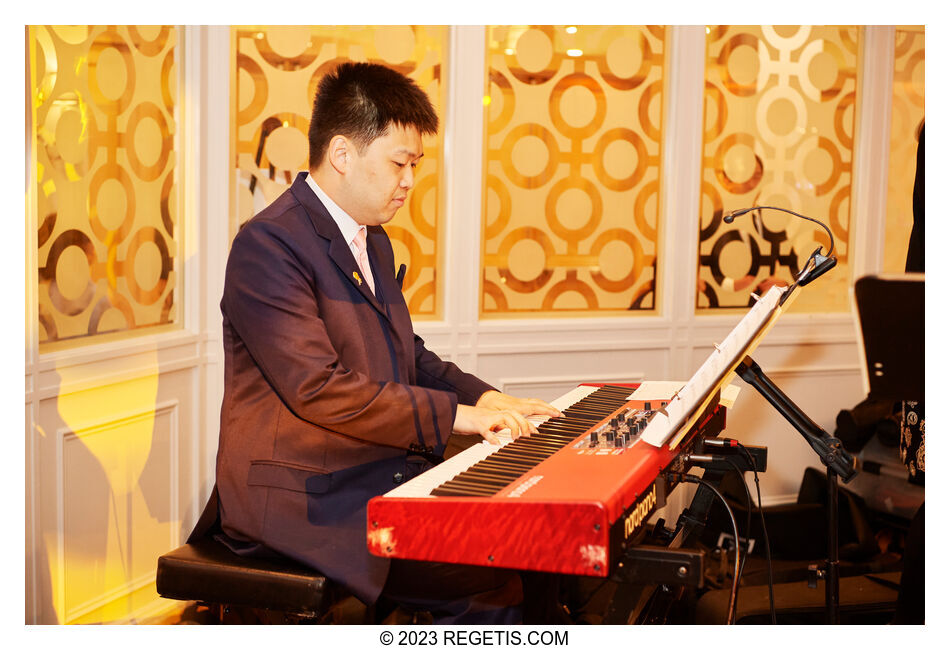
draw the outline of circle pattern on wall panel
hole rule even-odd
[[[486,163],[483,209],[481,314],[488,317],[540,312],[601,314],[623,310],[648,311],[655,309],[654,282],[658,246],[656,223],[660,173],[665,29],[622,26],[579,26],[570,32],[563,26],[494,26],[489,28],[485,153]]]
[[[798,311],[844,311],[849,308],[846,285],[833,277],[848,278],[849,201],[851,186],[857,58],[857,28],[845,26],[746,27],[720,26],[708,30],[703,148],[704,154],[699,226],[699,272],[696,302],[697,310],[743,307],[774,282],[790,284],[819,242],[827,254],[831,243],[821,228],[783,213],[768,211],[750,213],[727,225],[721,220],[724,212],[760,205],[771,205],[792,210],[826,223],[835,232],[836,269],[824,279],[826,291],[802,292],[791,309]]]
[[[174,238],[175,122],[177,28],[166,26],[94,26],[62,27],[30,26],[28,38],[37,56],[32,100],[36,116],[37,165],[31,177],[36,178],[39,303],[38,308],[41,344],[93,336],[108,331],[135,329],[167,324],[175,313],[177,245]]]
[[[235,120],[231,125],[232,140],[235,144],[231,237],[241,224],[286,191],[298,173],[310,168],[308,137],[314,95],[321,79],[344,61],[364,61],[385,65],[411,77],[429,96],[443,125],[444,119],[441,77],[446,34],[441,26],[354,26],[234,27],[232,59],[236,82],[232,92]],[[397,269],[401,263],[408,267],[402,288],[413,317],[432,318],[440,314],[440,295],[436,279],[445,276],[436,269],[440,234],[440,177],[441,135],[424,137],[424,164],[418,168],[409,202],[386,227],[393,243]]]

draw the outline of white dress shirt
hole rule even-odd
[[[306,179],[307,183],[327,209],[339,228],[353,255],[359,267],[359,252],[354,240],[360,230],[365,230],[366,226],[359,224],[339,206],[321,189],[312,176],[308,173]],[[369,285],[374,287],[374,280],[371,269],[367,268],[363,271],[368,277]]]

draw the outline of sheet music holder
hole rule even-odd
[[[701,412],[716,395],[733,370],[745,381],[754,387],[806,440],[827,468],[828,486],[828,557],[825,564],[826,598],[826,612],[829,623],[840,623],[839,582],[840,572],[838,546],[838,478],[850,481],[859,472],[854,459],[844,448],[840,440],[830,435],[811,419],[770,380],[750,355],[765,334],[773,325],[800,288],[835,267],[837,259],[830,255],[821,255],[819,246],[790,288],[773,286],[753,307],[712,354],[667,406],[655,415],[640,438],[657,447],[667,444],[673,449]]]
[[[897,401],[904,400],[919,401],[924,399],[924,274],[913,273],[896,275],[871,275],[860,278],[854,285],[854,298],[858,314],[859,336],[865,362],[862,367],[865,390],[871,398]]]
[[[640,438],[655,446],[667,444],[672,448],[677,445],[688,427],[707,404],[715,396],[731,372],[735,371],[742,379],[753,386],[805,439],[827,468],[828,485],[827,516],[828,523],[827,542],[829,551],[824,574],[825,584],[826,615],[829,623],[840,623],[840,567],[838,547],[838,477],[848,482],[857,474],[857,467],[852,456],[845,450],[839,440],[831,436],[812,420],[766,376],[749,355],[785,309],[802,285],[798,283],[789,288],[774,286],[761,298],[710,356],[662,413],[658,412]]]
[[[792,288],[773,286],[756,303],[739,322],[722,343],[714,345],[715,349],[695,373],[664,408],[655,414],[641,436],[641,440],[657,447],[667,444],[674,448],[713,398],[717,395],[729,376],[743,359],[752,352],[783,311],[788,308],[799,287]]]

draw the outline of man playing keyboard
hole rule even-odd
[[[365,539],[367,501],[410,477],[407,449],[426,449],[441,455],[452,432],[497,442],[496,434],[507,429],[514,438],[537,431],[525,416],[559,414],[549,403],[507,396],[431,352],[415,334],[396,273],[391,245],[383,227],[406,201],[423,154],[422,135],[435,133],[439,122],[427,95],[406,77],[381,65],[345,63],[326,75],[319,84],[309,133],[310,171],[300,173],[290,188],[240,229],[229,254],[222,301],[225,378],[216,479],[222,541],[241,554],[280,553],[317,569],[370,605],[382,596],[407,608],[429,610],[439,623],[511,623],[521,621],[521,585],[516,572],[382,558],[369,555]]]

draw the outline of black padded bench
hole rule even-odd
[[[216,611],[219,622],[309,622],[313,623],[336,622],[362,622],[368,611],[352,596],[347,598],[340,588],[314,569],[285,558],[250,558],[241,556],[207,535],[163,555],[158,559],[156,589],[162,598],[202,603]]]

